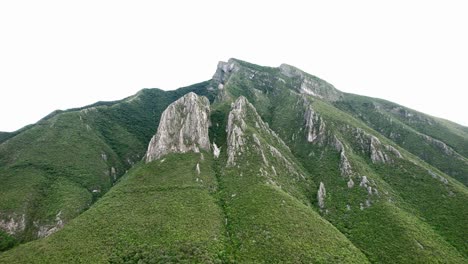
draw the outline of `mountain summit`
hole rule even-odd
[[[468,189],[468,128],[445,120],[436,118],[384,100],[341,92],[327,82],[287,64],[276,67],[263,67],[236,59],[219,62],[212,79],[173,91],[146,88],[135,95],[116,102],[102,102],[80,108],[55,112],[35,124],[13,133],[3,134],[0,139],[0,252],[0,263],[212,263],[467,263]]]

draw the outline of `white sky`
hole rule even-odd
[[[282,63],[288,63],[326,80],[342,91],[383,98],[426,113],[468,125],[468,32],[468,1],[291,1],[132,1],[24,1],[0,1],[0,131],[13,131],[29,123],[33,123],[54,110],[83,106],[101,100],[113,100],[132,95],[142,88],[155,87],[168,90],[210,79],[214,73],[218,61],[232,57],[267,66],[278,66]]]

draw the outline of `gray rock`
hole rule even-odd
[[[385,147],[387,151],[391,152],[392,153],[397,157],[399,158],[403,158],[401,154],[397,149],[392,146],[388,145],[385,146]]]
[[[210,105],[208,99],[202,96],[198,96],[194,93],[190,92],[170,105],[162,114],[157,133],[151,140],[146,155],[146,162],[150,162],[159,158],[169,153],[184,153],[190,151],[198,152],[202,149],[206,150],[210,150],[210,143],[208,133],[208,129],[210,125],[209,119]]]
[[[51,225],[39,226],[39,228],[37,234],[38,238],[43,238],[49,236],[54,233],[63,228],[64,224],[63,220],[61,219],[61,215],[62,211],[58,212],[55,218],[55,222],[56,221],[55,225]]]
[[[220,149],[222,148],[218,148],[216,144],[213,142],[213,154],[215,158],[218,158],[220,154]]]
[[[322,209],[326,206],[325,205],[324,199],[326,196],[326,190],[324,185],[323,182],[320,182],[319,188],[317,194],[317,198],[319,207]]]
[[[310,104],[306,107],[306,108],[304,116],[305,121],[305,125],[307,133],[307,141],[312,143],[317,142],[321,142],[324,140],[325,130],[325,124],[321,116],[314,111]]]
[[[361,182],[360,183],[360,187],[365,187],[366,189],[369,183],[370,183],[368,179],[367,180],[367,176],[362,176]]]
[[[21,216],[14,214],[5,216],[1,214],[0,215],[1,219],[0,220],[0,229],[4,230],[8,234],[12,235],[23,232],[25,230],[26,224],[26,218],[25,214],[19,215]]]
[[[371,159],[374,163],[378,162],[382,162],[385,163],[388,159],[385,154],[380,150],[381,148],[381,144],[380,140],[376,137],[372,135],[370,137],[370,155]]]
[[[350,178],[347,184],[348,188],[352,188],[354,185],[354,181]]]
[[[344,177],[348,177],[352,175],[352,169],[351,165],[348,160],[345,154],[344,148],[341,152],[340,157],[340,167],[341,175]]]
[[[428,170],[428,172],[431,176],[432,178],[436,179],[445,184],[448,184],[448,180],[444,177],[430,170]]]

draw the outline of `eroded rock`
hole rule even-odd
[[[216,144],[216,143],[213,142],[213,154],[215,158],[218,158],[220,154],[220,149],[222,148],[218,148]]]
[[[0,229],[4,230],[8,234],[12,235],[23,232],[25,230],[26,224],[26,218],[25,214],[19,215],[14,214],[10,215],[4,216],[0,214],[1,219],[0,220]]]
[[[189,151],[198,152],[202,149],[206,150],[210,150],[210,143],[208,134],[210,105],[208,99],[202,96],[198,96],[194,93],[190,92],[170,105],[162,114],[159,126],[156,134],[151,140],[146,155],[146,162],[150,162],[159,158],[169,153],[184,153]]]
[[[37,233],[38,238],[43,238],[48,236],[56,232],[62,228],[63,228],[64,224],[63,220],[61,218],[62,211],[59,211],[56,216],[55,219],[56,222],[55,225],[49,225],[39,226],[39,229]]]
[[[326,196],[326,190],[324,185],[323,182],[320,182],[319,189],[318,188],[317,196],[318,204],[321,209],[325,208],[325,202],[324,200]]]

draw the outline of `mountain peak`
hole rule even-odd
[[[157,132],[150,141],[146,155],[146,162],[150,162],[159,158],[169,153],[184,153],[190,151],[198,152],[202,149],[206,150],[210,150],[210,143],[208,135],[210,104],[208,99],[203,96],[199,96],[192,92],[190,92],[168,106],[166,110],[162,113],[161,118]]]

